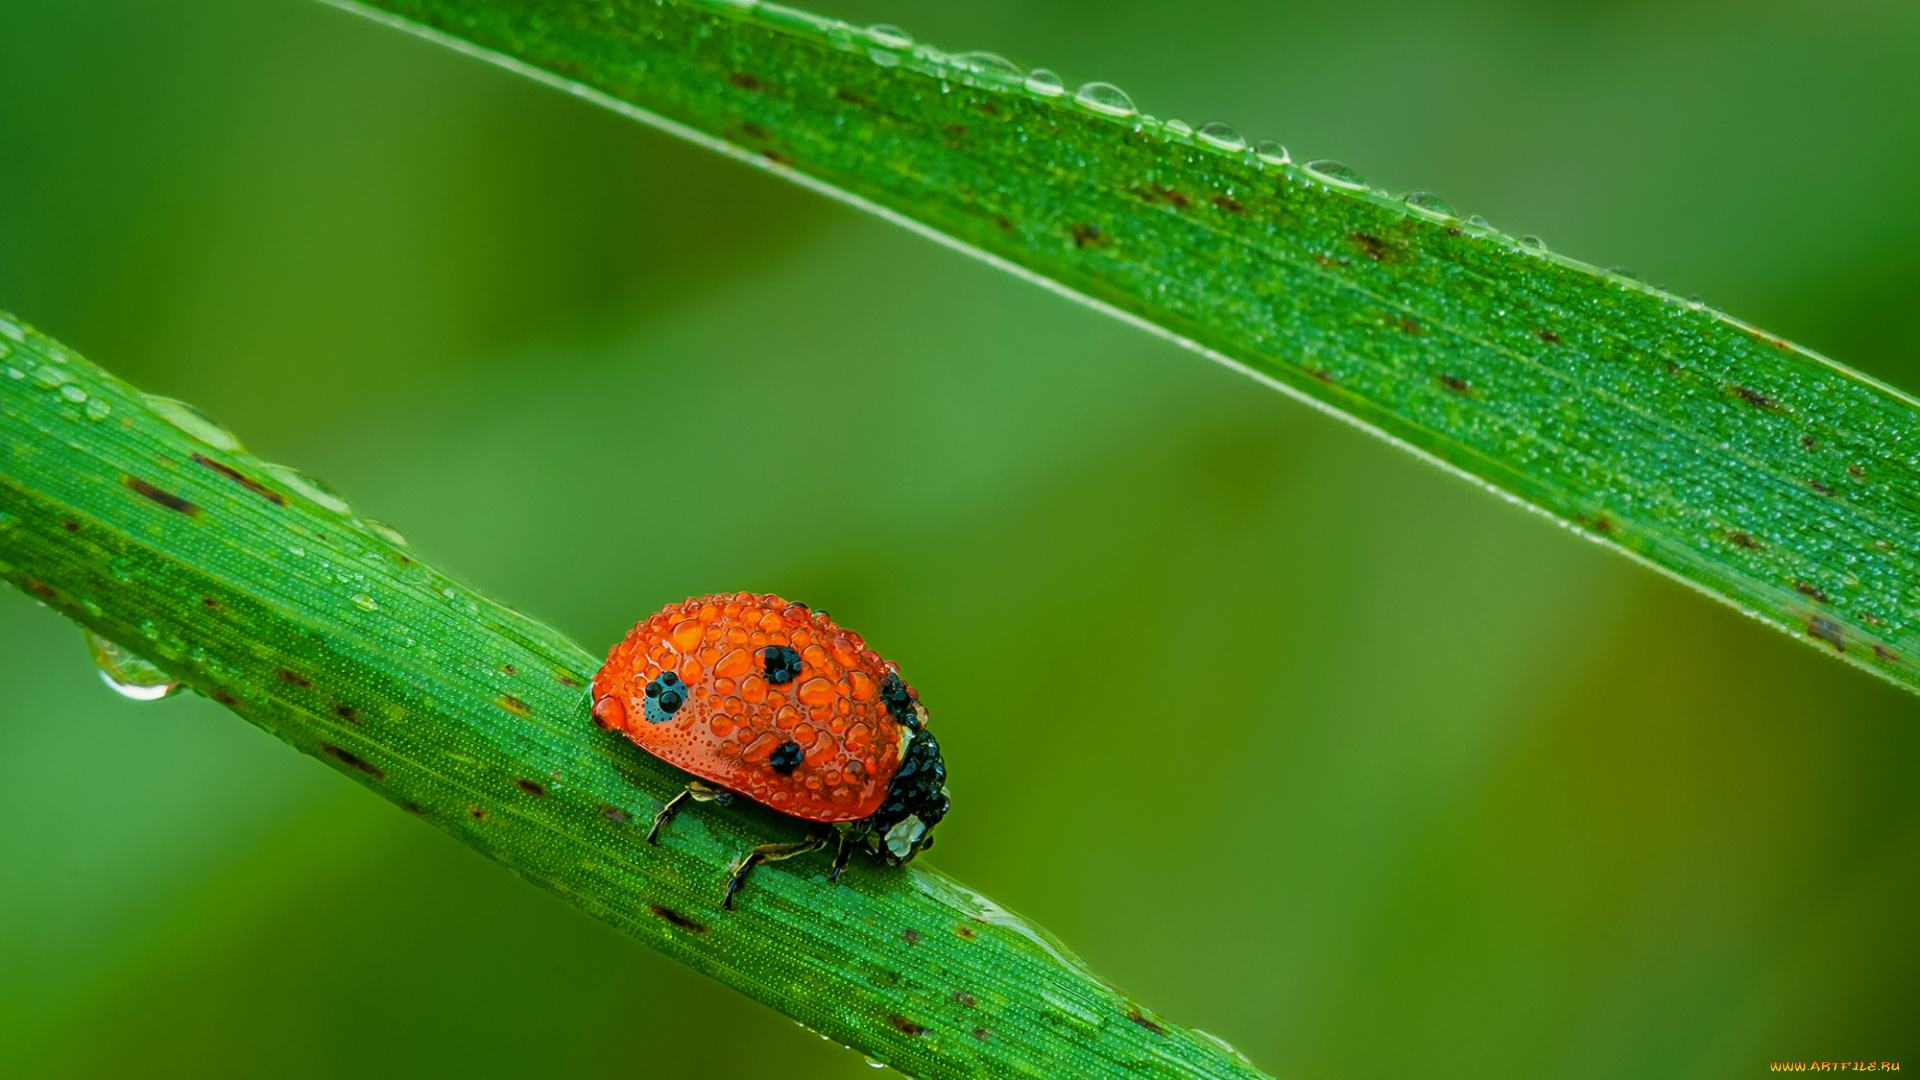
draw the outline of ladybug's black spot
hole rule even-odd
[[[649,682],[644,689],[644,711],[648,722],[657,724],[664,722],[684,704],[689,689],[674,671],[664,672],[657,680]]]
[[[788,740],[775,749],[768,758],[768,763],[771,768],[782,775],[791,775],[803,760],[803,753],[800,746],[792,740]]]
[[[791,682],[800,675],[801,661],[798,652],[789,646],[768,646],[762,652],[765,669],[765,678],[770,684],[779,685]]]
[[[913,696],[896,674],[888,673],[881,683],[881,698],[889,713],[895,721],[910,730],[919,730],[920,724]]]

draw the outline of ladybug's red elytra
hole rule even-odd
[[[888,864],[903,864],[932,844],[931,830],[950,808],[943,761],[917,694],[900,679],[896,666],[868,649],[860,636],[835,625],[827,614],[767,593],[709,595],[669,606],[634,627],[611,651],[592,683],[593,717],[602,726],[621,731],[646,751],[697,777],[660,810],[646,839],[657,844],[661,829],[687,800],[725,802],[736,794],[816,825],[806,841],[756,846],[734,869],[723,896],[727,909],[754,865],[822,849],[838,837],[831,877],[836,881],[855,846],[863,845]]]

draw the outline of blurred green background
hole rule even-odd
[[[773,589],[826,607],[900,661],[931,707],[956,779],[935,863],[1060,933],[1110,979],[1172,1018],[1223,1035],[1280,1077],[1742,1077],[1779,1058],[1920,1060],[1920,702],[1223,370],[883,224],[510,75],[303,0],[0,0],[0,302],[142,387],[199,403],[263,454],[327,478],[442,564],[600,651],[642,614],[693,593]],[[859,1077],[862,1059],[613,933],[197,697],[137,706],[100,686],[73,627],[11,591],[0,599],[0,1072],[22,1076]],[[1920,387],[1911,323],[1920,277],[1920,13],[1908,0],[1647,3],[1634,0],[971,0],[834,0],[825,11],[1127,87],[1144,108],[1345,159],[1382,187],[1433,187],[1463,209],[1602,265],[1623,263],[1911,390]],[[746,505],[702,480],[775,455],[806,463],[784,497]],[[698,528],[644,529],[639,499],[664,484],[701,503]]]

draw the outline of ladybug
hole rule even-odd
[[[661,829],[688,800],[725,804],[737,795],[814,824],[807,840],[756,846],[734,867],[722,901],[727,910],[753,866],[822,849],[838,839],[830,880],[836,880],[859,845],[890,865],[904,864],[932,844],[931,831],[950,808],[944,763],[918,694],[856,634],[839,627],[822,611],[769,594],[709,595],[669,606],[634,627],[613,649],[592,682],[593,716],[602,727],[620,731],[645,750],[695,777],[658,812],[646,840],[657,845]]]

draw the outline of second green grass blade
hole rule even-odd
[[[860,29],[774,5],[683,0],[379,0],[378,9],[333,0],[530,74],[873,211],[1149,328],[1373,432],[1887,679],[1920,690],[1920,637],[1913,592],[1920,575],[1919,413],[1909,397],[1711,309],[1456,218],[1437,199],[1393,199],[1332,162],[1291,164],[1276,147],[1250,147],[1231,130],[1153,120],[1111,87],[1069,88],[985,54],[944,55],[891,28]]]

